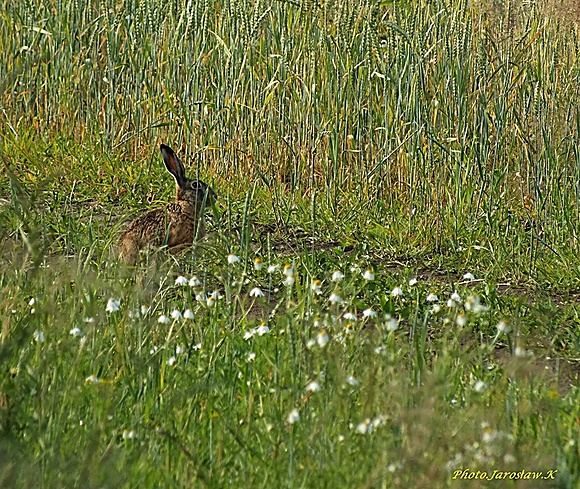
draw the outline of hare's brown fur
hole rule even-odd
[[[176,201],[163,208],[152,210],[130,222],[126,229],[117,241],[116,247],[119,257],[127,263],[132,265],[136,263],[140,251],[149,247],[158,247],[165,244],[171,252],[179,252],[191,246],[195,240],[200,238],[205,234],[204,209],[215,201],[216,195],[210,187],[200,180],[193,180],[185,177],[185,170],[180,160],[169,147],[161,144],[161,150],[167,170],[173,175],[176,181]]]

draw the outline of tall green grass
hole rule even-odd
[[[242,189],[255,180],[277,200],[306,200],[311,228],[328,226],[323,211],[340,216],[348,237],[352,231],[373,237],[381,248],[388,247],[408,256],[453,255],[494,275],[545,281],[555,269],[574,271],[561,278],[567,288],[577,283],[578,165],[578,33],[573,21],[547,15],[540,5],[517,9],[517,1],[495,10],[479,5],[438,0],[418,2],[198,2],[92,2],[83,8],[76,2],[5,2],[2,17],[0,78],[2,82],[3,157],[18,175],[36,164],[28,160],[31,140],[42,148],[54,134],[88,145],[95,154],[90,171],[101,174],[102,153],[118,155],[117,165],[153,154],[156,140],[184,146],[199,169],[213,173],[220,190],[235,191],[230,177],[237,176]],[[142,184],[150,179],[151,163],[142,171],[132,165],[117,171],[119,185]],[[62,153],[48,156],[37,171],[45,176],[48,168],[61,168]],[[355,220],[357,201],[366,203],[369,219]],[[131,204],[139,204],[139,196],[131,196]]]
[[[278,269],[257,271],[245,260],[229,264],[209,249],[179,267],[189,279],[195,274],[197,283],[180,285],[174,274],[140,274],[129,284],[115,263],[89,273],[75,268],[76,261],[60,259],[44,263],[40,269],[3,264],[2,347],[0,472],[3,487],[145,486],[216,487],[376,486],[399,487],[500,487],[498,482],[453,478],[457,470],[520,473],[558,471],[541,483],[575,488],[578,480],[577,435],[578,389],[564,360],[560,366],[545,359],[539,333],[550,330],[542,322],[547,315],[553,316],[553,325],[566,323],[555,315],[573,314],[574,308],[530,307],[502,297],[494,286],[480,283],[433,284],[382,271],[364,279],[362,263],[348,259],[311,266],[298,259],[282,273],[284,262],[270,261]],[[327,271],[341,269],[345,277],[337,281]],[[512,315],[503,329],[495,326],[506,314]],[[322,279],[319,290],[313,290],[314,276]],[[259,286],[264,296],[249,292]]]
[[[577,236],[580,159],[579,37],[573,3],[331,0],[323,1],[14,1],[3,1],[0,16],[0,487],[508,487],[579,487],[580,469],[578,461],[579,253]],[[192,176],[199,175],[220,195],[217,207],[209,217],[209,237],[191,253],[171,259],[161,250],[133,273],[122,268],[110,251],[126,218],[172,199],[172,181],[161,165],[157,147],[162,141],[176,149]],[[519,472],[557,470],[555,478],[532,482],[452,478],[459,469]],[[175,284],[178,275],[200,279],[193,287]],[[119,311],[106,311],[111,298],[119,301]],[[264,269],[253,269],[255,255],[263,258]],[[178,317],[188,309],[195,318]]]

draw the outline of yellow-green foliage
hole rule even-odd
[[[579,308],[580,82],[578,12],[574,2],[423,0],[198,0],[0,0],[0,488],[137,487],[448,487],[577,487],[580,480],[578,359],[580,355]],[[126,218],[171,200],[174,183],[161,164],[158,143],[174,146],[192,176],[199,172],[220,197],[208,216],[208,238],[190,252],[173,257],[153,249],[136,270],[123,269],[110,250]],[[526,486],[519,480],[541,472],[545,479]]]
[[[57,135],[88,146],[97,156],[99,174],[112,154],[123,163],[114,176],[116,191],[133,184],[151,186],[147,179],[160,174],[154,159],[158,141],[183,147],[202,171],[212,173],[225,191],[240,191],[257,180],[270,189],[287,184],[306,198],[306,209],[314,195],[333,211],[354,205],[344,192],[356,192],[381,218],[373,234],[384,246],[409,243],[428,251],[480,247],[506,250],[504,257],[492,252],[485,260],[507,265],[511,254],[524,257],[516,266],[534,269],[538,261],[558,261],[570,267],[569,243],[577,249],[580,110],[578,34],[573,10],[533,3],[453,2],[438,0],[415,2],[331,1],[214,1],[185,2],[104,0],[100,2],[47,1],[5,2],[0,25],[0,93],[4,139],[2,153],[14,173],[24,171],[17,161],[39,158],[29,154],[41,138],[51,148]],[[38,174],[62,167],[69,174],[68,150],[45,159]],[[13,148],[29,136],[36,144],[27,144],[23,155]],[[412,220],[408,229],[392,230],[400,220]]]

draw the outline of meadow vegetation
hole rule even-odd
[[[0,487],[137,487],[580,487],[580,148],[580,12],[575,2],[431,0],[412,1],[332,0],[169,0],[2,0],[0,20]],[[173,199],[173,181],[163,168],[158,144],[172,145],[192,176],[199,175],[220,197],[208,214],[208,236],[190,252],[173,257],[162,250],[144,257],[135,271],[121,265],[111,250],[127,219]]]

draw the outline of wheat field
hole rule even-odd
[[[574,1],[360,0],[101,0],[3,0],[0,19],[0,488],[114,487],[503,487],[580,487],[580,244],[578,238],[580,203],[580,12]],[[161,143],[174,147],[191,175],[204,179],[218,195],[217,204],[207,211],[207,237],[181,256],[153,249],[134,270],[126,268],[112,249],[127,220],[173,200],[173,181],[163,167],[158,147]]]

